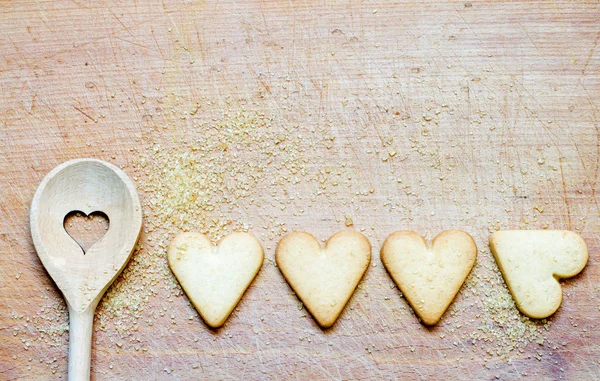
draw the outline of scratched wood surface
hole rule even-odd
[[[290,229],[308,230],[322,239],[345,227],[345,216],[351,216],[353,229],[363,229],[373,245],[373,262],[359,289],[333,329],[322,331],[302,308],[272,262],[268,260],[225,327],[213,332],[204,325],[184,297],[172,298],[158,285],[131,333],[123,334],[120,321],[95,322],[92,378],[100,380],[217,379],[600,379],[600,265],[597,181],[599,172],[600,124],[600,5],[596,2],[473,2],[400,3],[369,1],[322,2],[122,1],[40,1],[4,1],[0,7],[0,349],[0,379],[52,380],[66,377],[68,334],[58,329],[68,322],[62,299],[34,252],[29,234],[28,208],[38,182],[57,164],[76,157],[96,157],[115,163],[133,176],[133,162],[155,143],[178,146],[181,132],[196,120],[199,126],[222,117],[223,110],[248,109],[272,116],[274,130],[297,128],[312,173],[329,166],[344,173],[339,186],[325,189],[327,197],[318,197],[319,183],[298,181],[287,186],[286,193],[299,196],[287,209],[269,201],[270,191],[256,196],[263,201],[242,211],[223,204],[216,210],[248,225],[265,245],[266,258],[272,259],[278,236],[263,228],[265,215],[274,214]],[[378,253],[382,241],[395,229],[414,229],[430,239],[443,229],[464,229],[473,235],[481,252],[473,276],[496,271],[486,243],[491,229],[542,227],[579,231],[590,246],[590,263],[581,275],[563,283],[564,305],[550,320],[544,343],[532,343],[512,353],[510,362],[485,351],[493,342],[472,342],[470,334],[486,323],[485,304],[469,302],[478,297],[462,291],[438,327],[428,330],[418,323],[382,268]],[[144,204],[153,195],[141,193]],[[136,256],[147,255],[146,245]],[[239,146],[239,155],[251,155]]]

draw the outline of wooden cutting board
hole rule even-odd
[[[139,251],[100,306],[95,323],[92,378],[100,380],[225,379],[547,379],[588,380],[600,377],[600,273],[598,185],[600,149],[600,10],[597,2],[437,2],[433,4],[347,1],[322,3],[187,1],[48,1],[5,2],[0,8],[0,280],[0,379],[53,380],[66,377],[68,337],[65,303],[36,256],[29,234],[29,204],[39,181],[57,164],[76,157],[97,157],[122,167],[135,180],[145,206],[146,224]],[[225,326],[214,332],[205,326],[167,270],[163,247],[176,232],[188,228],[205,229],[213,240],[230,230],[250,230],[265,247],[266,264]],[[563,283],[564,298],[562,308],[546,322],[529,322],[514,309],[486,245],[490,232],[501,228],[546,228],[577,230],[589,244],[590,262],[581,275]],[[277,240],[287,231],[306,230],[323,239],[342,228],[362,231],[373,243],[373,264],[334,328],[321,331],[295,297],[272,261]],[[416,320],[380,263],[378,251],[386,236],[397,229],[412,229],[430,238],[449,228],[467,230],[475,239],[481,253],[471,278],[437,328],[427,329]]]

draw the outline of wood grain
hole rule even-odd
[[[66,377],[68,333],[60,333],[68,319],[62,298],[40,263],[29,236],[28,209],[37,184],[56,164],[78,157],[96,157],[116,164],[136,180],[133,165],[140,153],[150,157],[153,144],[178,147],[187,134],[223,117],[224,110],[249,109],[272,117],[273,127],[287,133],[295,126],[308,172],[316,175],[328,165],[345,176],[320,196],[318,180],[286,185],[287,195],[300,195],[283,211],[267,191],[243,211],[221,203],[215,212],[249,226],[265,246],[266,263],[223,329],[211,331],[203,324],[187,300],[158,285],[141,312],[95,321],[92,379],[123,380],[202,379],[521,379],[598,379],[600,375],[600,315],[599,216],[597,188],[600,154],[600,50],[600,10],[597,2],[468,2],[404,3],[348,1],[319,3],[182,1],[47,1],[4,2],[0,8],[0,254],[0,379],[51,380]],[[442,230],[461,229],[471,233],[481,251],[473,274],[494,274],[497,270],[487,247],[489,232],[499,228],[545,228],[580,231],[589,246],[591,260],[582,274],[563,283],[564,304],[551,319],[544,344],[532,343],[511,354],[511,363],[485,351],[495,343],[473,342],[470,335],[486,324],[486,304],[477,296],[462,291],[438,326],[428,330],[418,322],[384,270],[377,253],[384,239],[394,230],[412,229],[431,239]],[[363,230],[373,246],[372,265],[337,324],[323,332],[299,304],[272,261],[278,236],[262,226],[272,214],[290,230],[306,230],[323,240],[344,227],[345,215],[351,215],[354,229]],[[492,294],[504,286],[480,281],[477,289]],[[146,235],[142,235],[143,248],[134,258],[150,254]],[[136,293],[134,289],[119,290],[121,295]],[[141,193],[146,206],[152,195]],[[121,325],[138,327],[125,333]],[[253,156],[239,146],[239,155]]]

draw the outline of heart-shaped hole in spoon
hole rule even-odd
[[[101,239],[105,235],[109,228],[110,223],[106,214],[100,211],[96,211],[88,215],[80,211],[72,211],[65,216],[63,224],[66,231],[69,235],[82,249],[84,255],[88,251],[90,247]]]

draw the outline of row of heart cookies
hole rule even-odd
[[[277,265],[291,287],[321,327],[328,328],[335,323],[366,271],[371,259],[371,244],[365,236],[357,232],[348,230],[339,232],[330,237],[323,248],[312,235],[304,232],[294,232],[283,237],[277,246],[275,256]],[[231,233],[215,245],[205,236],[199,233],[182,233],[173,240],[168,249],[168,260],[170,267],[194,306],[208,325],[214,329],[223,325],[261,268],[264,257],[262,246],[255,237],[247,233]],[[429,246],[423,238],[413,231],[398,231],[391,234],[385,241],[381,249],[381,261],[415,312],[424,324],[433,325],[438,322],[458,292],[475,263],[477,255],[477,247],[471,236],[463,231],[450,230],[440,233]],[[562,291],[557,279],[572,277],[583,269],[588,259],[587,245],[579,235],[571,231],[547,230],[530,231],[509,230],[494,232],[490,238],[490,248],[519,310],[531,318],[541,319],[552,315],[562,303]]]

